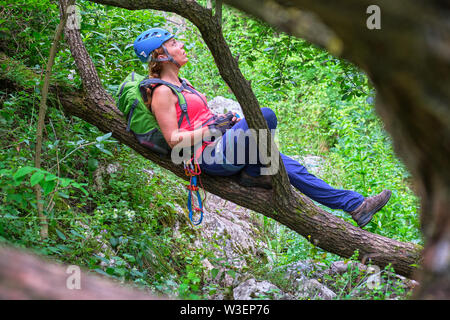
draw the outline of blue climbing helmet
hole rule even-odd
[[[179,68],[180,66],[172,57],[167,51],[163,43],[174,37],[174,35],[168,31],[164,29],[160,28],[152,28],[144,32],[139,35],[134,42],[134,48],[135,52],[138,57],[143,63],[147,63],[151,57],[152,52],[156,49],[162,47],[167,58],[156,59],[153,61],[169,61],[175,63]]]

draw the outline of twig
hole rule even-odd
[[[49,212],[53,209],[54,205],[53,199],[55,195],[59,185],[59,179],[58,179],[55,187],[51,194],[51,196],[48,202],[48,207],[47,205],[46,211]],[[58,150],[58,149],[56,149],[57,167],[57,176],[60,177],[59,155]],[[56,132],[51,119],[50,120],[50,124],[52,128],[55,137],[56,139]]]
[[[56,30],[53,43],[50,52],[47,64],[42,92],[42,96],[40,104],[36,137],[35,160],[35,168],[41,168],[41,156],[45,116],[47,109],[47,104],[48,92],[52,69],[57,51],[58,51],[59,44],[67,19],[68,15],[67,11],[64,13]],[[40,218],[40,223],[41,227],[40,234],[42,240],[48,237],[48,225],[46,217],[43,212],[44,210],[41,200],[42,194],[40,184],[35,184],[35,190],[37,202],[38,215]],[[74,0],[70,0],[70,4],[74,4]]]
[[[56,164],[49,169],[51,170],[56,166],[60,164],[58,163],[61,163],[68,157],[73,153],[78,150],[87,146],[92,145],[98,142],[89,142],[91,143],[84,144],[79,146],[73,150],[65,156]]]

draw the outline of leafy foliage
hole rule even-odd
[[[184,206],[184,192],[178,188],[183,183],[172,174],[162,170],[86,122],[74,117],[66,117],[61,111],[55,98],[50,96],[51,108],[46,122],[42,170],[32,167],[41,79],[15,79],[26,84],[24,91],[12,91],[6,85],[0,89],[0,202],[0,240],[21,246],[29,247],[67,262],[83,265],[104,275],[133,282],[154,291],[177,295],[183,298],[202,298],[205,291],[214,293],[219,288],[204,282],[202,260],[207,257],[214,261],[213,254],[202,249],[191,250],[189,245],[195,238],[195,234],[180,214],[179,208]],[[281,33],[228,7],[224,7],[223,18],[224,35],[246,78],[250,81],[261,106],[272,107],[279,120],[278,141],[280,150],[287,155],[320,155],[324,160],[322,178],[335,187],[357,190],[368,197],[386,188],[393,190],[392,200],[365,229],[403,241],[421,242],[417,217],[418,201],[413,193],[410,174],[395,156],[390,139],[374,111],[374,90],[364,74],[353,66],[304,41]],[[113,94],[124,77],[131,71],[145,72],[141,63],[134,56],[132,42],[141,31],[150,27],[168,25],[184,43],[191,59],[181,74],[210,98],[218,95],[233,98],[232,92],[221,79],[212,57],[193,24],[170,24],[162,14],[149,10],[132,12],[109,6],[100,6],[88,1],[79,1],[83,39],[107,90]],[[43,72],[59,14],[56,1],[0,1],[0,49],[38,73]],[[251,268],[255,274],[262,276],[279,267],[301,259],[312,259],[329,264],[339,258],[321,250],[291,231],[268,218],[256,216],[261,222],[267,246],[265,266],[256,262]],[[54,79],[80,87],[81,83],[67,45],[63,43],[54,65]],[[49,238],[42,242],[39,237],[39,220],[35,213],[36,200],[31,187],[38,184],[43,188],[45,213],[49,221]],[[175,238],[172,227],[178,223],[184,226]],[[2,73],[9,72],[8,63],[1,63]],[[333,211],[338,216],[351,221],[343,212]],[[219,270],[213,269],[210,274],[215,278]],[[379,292],[377,297],[387,298]]]

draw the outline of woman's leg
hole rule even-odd
[[[281,157],[292,185],[300,191],[312,199],[332,209],[340,209],[349,212],[357,208],[363,202],[364,198],[361,194],[353,191],[336,189],[330,186],[322,180],[309,173],[305,167],[298,162],[285,155],[281,154]],[[225,155],[228,153],[227,159],[232,161],[231,165],[239,166],[245,164],[243,170],[249,175],[253,177],[259,176],[262,165],[256,155],[256,163],[251,163],[250,160],[254,159],[250,145],[250,135],[247,135],[243,138],[239,136],[238,132],[244,133],[249,130],[248,124],[244,118],[226,132],[223,138],[222,151]],[[275,130],[277,126],[277,119],[275,114],[270,108],[262,108],[261,110],[270,130]],[[207,169],[215,169],[209,173],[220,175],[228,175],[237,172],[228,171],[222,165],[211,165]],[[245,156],[239,155],[239,150],[245,150]],[[206,167],[204,171],[208,172]],[[245,161],[242,161],[243,157]]]
[[[224,137],[224,143],[223,150],[225,154],[230,155],[227,159],[238,165],[241,164],[245,164],[244,171],[251,176],[260,176],[260,168],[263,166],[259,158],[257,147],[249,131],[249,128],[246,119],[244,118],[231,128],[227,132]],[[263,107],[261,111],[267,123],[269,130],[275,130],[277,126],[277,118],[274,112],[269,108]]]
[[[303,193],[312,199],[332,209],[341,209],[347,212],[354,210],[363,202],[364,198],[362,195],[354,191],[335,189],[320,179],[309,173],[305,167],[298,162],[283,154],[280,154],[291,184]],[[270,108],[262,108],[262,112],[270,129],[275,130],[277,126],[277,119],[275,114]],[[247,164],[243,170],[249,175],[254,177],[260,175],[260,170],[262,166],[259,162],[255,164]],[[246,121],[243,119],[235,125],[232,130],[240,129],[244,130],[248,130],[248,126]],[[248,139],[246,142],[246,150],[248,147]],[[236,138],[234,143],[237,144]]]
[[[341,209],[347,212],[353,211],[363,203],[364,197],[355,191],[336,189],[330,186],[322,180],[309,173],[305,167],[295,160],[281,153],[282,160],[287,172],[291,184],[310,198],[332,209]]]

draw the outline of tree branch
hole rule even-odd
[[[5,248],[0,246],[0,299],[5,300],[34,300],[38,299],[53,300],[91,300],[95,299],[102,300],[117,300],[121,299],[140,300],[151,300],[166,299],[168,297],[152,295],[142,290],[134,289],[130,287],[125,287],[117,281],[90,274],[86,271],[77,268],[77,267],[59,264],[53,262],[26,251],[10,248]]]
[[[61,17],[60,21],[55,32],[54,38],[47,63],[42,91],[42,95],[40,103],[37,128],[36,133],[35,160],[35,168],[41,168],[41,156],[43,137],[43,131],[47,106],[47,98],[52,69],[57,51],[58,52],[60,40],[67,20],[68,15],[65,11]],[[41,227],[40,234],[42,240],[48,237],[48,225],[46,217],[43,212],[44,210],[44,206],[41,199],[42,194],[40,185],[36,184],[34,188],[35,190],[38,213]],[[70,0],[70,4],[74,4],[74,0]]]
[[[351,257],[354,253],[358,249],[362,257],[375,255],[374,262],[383,267],[392,262],[397,271],[411,276],[413,268],[411,264],[417,264],[419,257],[420,247],[413,244],[406,244],[375,235],[355,227],[315,206],[310,199],[301,194],[292,187],[287,177],[282,161],[279,156],[280,172],[272,177],[274,189],[268,192],[253,193],[238,185],[233,178],[213,177],[209,176],[204,181],[205,188],[210,192],[270,217],[298,232],[306,238],[310,237],[317,245],[327,251],[333,252],[346,257]],[[113,5],[132,10],[143,9],[153,9],[173,12],[188,19],[198,27],[215,60],[221,75],[233,91],[242,107],[250,127],[254,129],[266,129],[271,142],[270,132],[260,110],[258,102],[248,82],[243,76],[236,61],[233,57],[222,34],[221,26],[209,10],[199,5],[194,1],[172,0],[167,1],[157,0],[141,0],[137,1],[119,0],[96,0],[92,2]],[[134,149],[185,179],[184,173],[181,166],[175,166],[169,161],[163,160],[137,144],[132,137]],[[101,131],[109,132],[113,128],[113,135],[124,143],[130,145],[130,138],[123,134],[124,124],[122,119],[118,119],[114,116],[117,121],[117,128],[108,121],[109,127],[102,129],[101,121],[96,121]],[[87,112],[79,116],[93,124],[91,117],[87,117]],[[84,48],[80,36],[75,46]],[[78,59],[77,54],[81,48],[75,48],[73,52],[74,58]],[[75,36],[69,33],[68,42]],[[409,266],[404,265],[405,261],[409,261]],[[394,262],[392,257],[396,257],[398,261]],[[96,108],[92,105],[88,108]],[[87,52],[83,55],[88,56]]]
[[[273,190],[269,191],[257,188],[248,189],[238,185],[236,176],[226,177],[221,177],[202,174],[202,180],[205,190],[227,200],[260,213],[277,221],[309,239],[317,246],[327,251],[348,258],[354,254],[355,250],[359,251],[361,260],[372,257],[371,262],[382,267],[391,263],[397,273],[411,277],[415,266],[419,263],[421,247],[411,243],[404,243],[374,234],[361,229],[315,206],[311,200],[297,191],[289,184],[288,186],[294,195],[286,206],[281,206],[272,200],[274,196]],[[139,144],[132,134],[126,131],[126,124],[121,115],[112,107],[106,108],[104,104],[97,105],[84,92],[73,88],[52,86],[49,91],[58,97],[65,112],[71,115],[76,116],[92,124],[104,133],[113,132],[113,137],[122,143],[127,145],[143,156],[187,181],[183,168],[175,164],[168,158],[163,158],[150,151]],[[8,76],[12,73],[23,73],[22,77],[29,78],[38,77],[28,70],[25,76],[23,68],[10,69],[18,64],[7,57],[0,54],[0,65],[9,66],[8,68],[0,68],[0,83],[15,90],[32,90],[32,88],[23,88]]]

